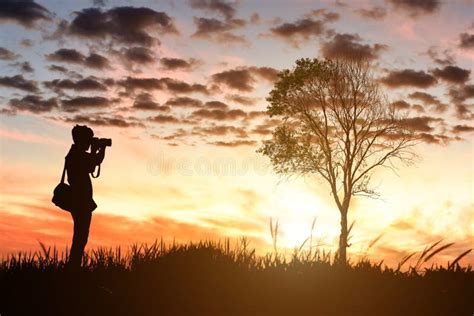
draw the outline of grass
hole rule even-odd
[[[422,265],[450,245],[441,245],[441,241],[426,247],[420,254],[411,254],[400,262],[397,268],[389,268],[381,262],[375,263],[363,258],[344,267],[336,264],[334,255],[319,250],[311,251],[296,249],[291,257],[284,257],[276,252],[262,256],[257,256],[245,238],[232,247],[230,241],[216,242],[209,241],[185,244],[165,244],[162,240],[151,244],[134,245],[126,253],[120,248],[91,250],[84,258],[84,268],[80,271],[73,272],[66,269],[67,254],[41,244],[42,252],[25,253],[9,256],[0,263],[0,315],[7,315],[472,315],[474,308],[474,272],[471,266],[461,267],[459,261],[468,251],[446,266],[433,265],[421,269]],[[409,260],[417,257],[416,264],[401,269]]]

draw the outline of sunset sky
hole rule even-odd
[[[339,233],[339,213],[325,183],[317,178],[284,178],[274,173],[267,159],[256,153],[263,140],[270,137],[274,123],[265,113],[267,97],[280,70],[292,68],[296,60],[303,57],[334,58],[358,55],[370,60],[382,88],[395,106],[410,114],[409,124],[424,140],[416,149],[419,159],[414,166],[399,168],[397,174],[384,169],[376,173],[372,183],[382,195],[380,199],[355,198],[349,214],[349,222],[355,221],[349,254],[364,254],[370,241],[382,234],[381,240],[368,252],[370,257],[396,263],[410,251],[421,250],[429,243],[442,239],[456,244],[437,258],[441,264],[473,246],[474,218],[473,153],[474,73],[474,0],[464,0],[250,1],[199,0],[127,1],[0,1],[0,120],[0,256],[13,252],[39,249],[38,241],[61,248],[71,245],[72,225],[70,215],[51,204],[52,191],[59,181],[65,156],[71,144],[71,129],[76,123],[94,128],[95,136],[112,138],[113,146],[107,149],[100,177],[94,180],[94,198],[98,205],[93,217],[88,247],[127,245],[137,242],[151,242],[157,238],[180,241],[248,237],[261,253],[271,249],[270,219],[279,223],[278,245],[284,251],[300,245],[311,233],[311,222],[316,218],[313,244],[319,243],[328,250],[336,250]],[[474,263],[474,256],[463,258],[463,263]]]

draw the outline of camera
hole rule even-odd
[[[91,146],[92,147],[98,148],[111,147],[112,143],[112,140],[107,138],[101,138],[93,137],[92,141]]]

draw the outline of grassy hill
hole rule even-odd
[[[474,272],[471,266],[462,267],[456,262],[444,266],[433,266],[420,270],[418,265],[407,267],[391,268],[364,259],[344,267],[336,264],[334,256],[320,251],[306,252],[297,252],[289,259],[276,254],[257,256],[244,241],[232,250],[228,241],[222,243],[210,242],[192,243],[184,245],[165,245],[162,241],[149,245],[135,245],[125,254],[118,248],[93,250],[87,253],[82,271],[70,271],[65,265],[67,257],[60,255],[57,250],[43,247],[43,253],[18,254],[5,259],[0,265],[0,312],[1,316],[18,315],[467,315],[471,316],[474,311]],[[427,252],[420,255],[419,264],[436,250],[432,248],[431,254]]]

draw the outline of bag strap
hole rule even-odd
[[[97,173],[94,177],[93,171],[91,174],[92,178],[98,178],[100,176],[101,164],[99,164],[98,167]]]
[[[61,178],[61,182],[59,183],[64,183],[65,178],[66,164],[66,158],[65,156],[64,166]]]

